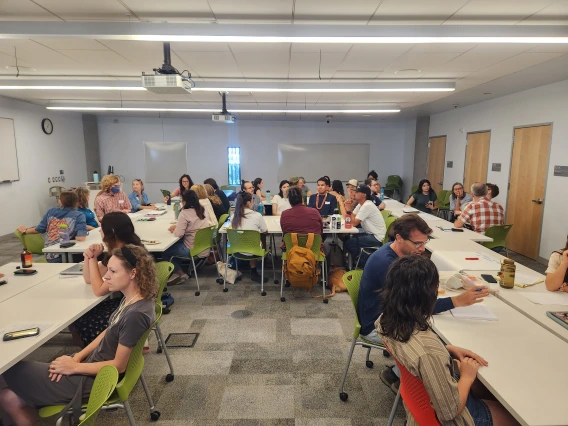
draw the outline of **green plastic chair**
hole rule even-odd
[[[229,217],[229,214],[224,214],[219,217],[218,224],[215,236],[214,237],[214,241],[217,248],[218,254],[219,252],[219,257],[222,258],[221,252],[220,249],[220,243],[222,235],[219,231],[221,227],[222,227]]]
[[[485,231],[485,235],[492,238],[494,240],[490,242],[483,242],[482,245],[494,251],[500,251],[504,248],[506,252],[506,256],[509,256],[506,239],[513,225],[507,225],[491,226]],[[500,250],[494,250],[498,248]]]
[[[384,238],[383,239],[383,245],[389,242],[390,238],[390,232],[393,225],[396,222],[397,218],[398,217],[390,216],[392,217],[388,217],[385,221],[386,228],[387,230]]]
[[[117,368],[111,365],[106,365],[98,372],[92,387],[84,417],[79,424],[79,426],[94,426],[99,413],[104,403],[106,402],[113,392],[117,384],[119,375]]]
[[[411,195],[417,192],[418,190],[418,185],[413,185],[411,189]]]
[[[262,264],[261,269],[261,295],[266,296],[264,289],[264,259],[266,255],[270,254],[272,259],[273,279],[275,284],[279,284],[275,274],[274,258],[271,252],[265,249],[260,246],[260,232],[256,230],[243,230],[227,229],[227,236],[229,244],[227,248],[227,266],[232,256],[238,260],[250,260],[261,259]],[[227,292],[226,281],[226,270],[223,279],[223,292]],[[238,271],[238,261],[237,263],[237,273]],[[247,253],[251,255],[242,254]]]
[[[389,235],[392,224],[398,219],[394,216],[389,216],[385,218],[386,231],[384,239],[383,237],[382,245],[386,244],[389,240]],[[377,250],[382,246],[374,246],[370,247],[364,247],[360,249],[360,252],[354,269],[358,269],[359,262],[362,255],[364,253],[368,255],[372,254],[372,253]]]
[[[450,207],[450,199],[451,191],[441,189],[437,195],[438,199],[438,210],[437,215],[440,216],[440,213],[445,213],[443,214],[449,213]]]
[[[383,210],[382,209],[381,213],[383,217],[383,218],[386,222],[386,219],[392,215],[392,212],[389,210],[385,210],[387,209]]]
[[[23,234],[16,229],[15,234],[21,242],[24,248],[25,248],[31,253],[37,255],[43,255],[44,241],[42,234]],[[34,263],[47,263],[47,259],[44,257],[38,259],[34,259]]]
[[[144,366],[144,357],[142,353],[145,342],[151,330],[158,322],[161,317],[161,304],[156,303],[156,319],[152,325],[140,338],[136,345],[131,352],[129,359],[123,378],[118,383],[114,391],[108,400],[103,405],[100,409],[107,410],[121,408],[125,410],[131,426],[136,426],[129,402],[129,396],[135,385],[140,380],[150,406],[151,420],[158,420],[160,416],[160,412],[156,410],[152,399],[142,374]],[[39,416],[44,419],[58,414],[66,407],[63,405],[55,405],[41,408],[39,411]],[[61,426],[64,415],[57,421],[57,426]],[[84,410],[88,409],[85,403],[81,408]],[[71,414],[69,410],[66,415]]]
[[[193,271],[195,275],[197,286],[197,291],[195,292],[195,296],[200,296],[200,288],[198,279],[197,270],[194,258],[198,256],[202,252],[207,249],[212,250],[214,246],[213,239],[213,232],[217,229],[217,225],[213,225],[205,228],[200,229],[196,232],[194,240],[194,246],[190,249],[189,256],[185,256],[177,255],[170,257],[170,262],[173,258],[190,259],[193,267]],[[216,258],[214,250],[213,253],[216,265]]]
[[[385,194],[390,197],[393,198],[394,193],[396,192],[400,194],[402,189],[403,183],[403,182],[400,176],[396,175],[391,175],[387,177],[387,182],[384,188],[385,190]]]
[[[322,279],[323,301],[324,303],[328,303],[328,299],[326,299],[326,285],[327,281],[326,272],[326,258],[324,254],[321,250],[321,245],[322,239],[321,235],[314,234],[314,241],[311,250],[314,254],[316,262],[320,263],[322,270]],[[284,268],[287,256],[287,252],[293,247],[292,239],[290,234],[285,234],[283,238],[285,245],[285,250],[282,254],[282,269],[280,298],[281,302],[285,302],[287,300],[283,296],[283,288],[286,282],[284,275]],[[308,234],[298,234],[298,245],[304,248],[307,242]],[[289,287],[289,284],[285,285]]]
[[[366,366],[369,368],[373,368],[373,362],[369,359],[371,349],[382,349],[384,355],[388,357],[388,353],[384,345],[371,342],[360,336],[361,325],[358,318],[357,313],[358,296],[360,287],[360,283],[363,272],[362,270],[353,270],[343,275],[343,281],[346,286],[354,308],[355,314],[355,324],[352,341],[346,365],[339,390],[339,396],[342,401],[347,401],[349,395],[344,390],[344,386],[355,347],[358,345],[362,346],[367,349],[366,360]]]
[[[169,278],[173,272],[175,266],[170,262],[162,261],[155,264],[156,265],[158,284],[158,294],[155,302],[161,304],[161,298]],[[166,375],[166,381],[170,382],[174,380],[174,372],[173,365],[170,358],[169,353],[165,344],[159,324],[158,320],[152,328],[154,332],[158,343],[157,353],[161,353],[164,352],[168,365],[170,369],[170,373]],[[160,319],[162,314],[170,312],[169,308],[165,308],[163,304],[158,318],[158,311],[156,311],[156,318]]]

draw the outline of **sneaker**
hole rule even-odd
[[[261,278],[260,274],[256,273],[251,273],[251,280],[258,283],[261,283]],[[264,277],[263,283],[267,283],[268,281],[268,277]]]
[[[400,385],[400,380],[395,381],[390,387],[392,392],[396,395],[398,394]]]
[[[172,276],[168,279],[167,284],[169,286],[174,286],[180,283],[181,279],[181,276],[177,274],[172,274]]]
[[[380,374],[380,378],[383,383],[388,387],[391,388],[391,387],[395,382],[399,381],[399,379],[393,371],[394,366],[390,366],[392,367],[387,367],[382,370]]]

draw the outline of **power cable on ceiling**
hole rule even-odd
[[[20,74],[18,63],[17,53],[16,46],[14,46],[15,57],[15,61],[16,65],[17,73],[16,77],[19,77],[19,72]]]

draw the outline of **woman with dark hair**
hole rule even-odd
[[[499,195],[499,188],[497,185],[490,183],[486,183],[487,189],[487,194],[485,197],[486,199],[491,200]]]
[[[198,230],[209,226],[209,221],[206,216],[205,209],[201,204],[198,196],[194,190],[185,190],[182,195],[182,208],[178,217],[177,224],[170,226],[168,230],[177,237],[182,239],[177,242],[161,254],[163,259],[168,260],[173,256],[177,255],[188,258],[191,247],[193,249],[195,236]],[[183,270],[178,258],[174,257],[171,261],[178,276],[173,275],[168,281],[168,285],[178,284],[190,278]],[[201,259],[209,255],[208,249],[198,254]]]
[[[478,399],[474,396],[482,391],[489,396],[489,392],[476,379],[478,368],[489,365],[482,357],[468,350],[450,345],[444,345],[441,340],[432,330],[430,324],[438,294],[439,275],[435,266],[429,259],[422,256],[412,255],[399,258],[391,264],[381,294],[383,305],[383,312],[375,324],[383,343],[388,347],[394,358],[414,376],[419,378],[424,384],[439,422],[445,426],[490,426],[510,426],[518,424],[499,402],[492,400]],[[416,422],[408,412],[408,425],[416,425]]]
[[[262,189],[264,185],[262,178],[257,178],[251,183],[253,184],[254,194],[256,194],[263,201],[267,200],[266,199],[266,195],[262,193]]]
[[[231,225],[232,229],[251,230],[255,230],[261,232],[261,240],[263,247],[266,247],[266,235],[268,231],[265,221],[261,214],[253,210],[252,209],[253,198],[251,193],[246,192],[241,192],[237,197],[234,214],[231,221]],[[260,283],[261,277],[256,268],[256,260],[250,260],[251,275],[251,279],[256,282]],[[266,276],[264,282],[269,281]]]
[[[180,177],[179,182],[179,187],[174,190],[170,195],[171,197],[182,196],[183,192],[191,188],[194,184],[193,180],[191,178],[188,174],[184,174]],[[164,202],[167,202],[168,198],[169,197],[164,197]]]
[[[204,184],[208,184],[212,186],[215,190],[215,194],[220,198],[223,205],[227,212],[230,210],[230,202],[225,192],[220,189],[216,181],[212,178],[209,178],[204,180]]]
[[[84,214],[86,219],[87,232],[100,226],[95,214],[89,207],[90,192],[88,188],[84,187],[78,187],[74,190],[78,198],[78,211]]]
[[[103,278],[107,272],[109,260],[113,251],[127,245],[133,245],[143,247],[141,240],[135,232],[133,223],[127,214],[120,212],[112,212],[103,216],[100,230],[104,244],[93,244],[83,253],[84,259],[83,276],[85,283],[91,286],[93,293],[97,296],[103,296],[109,294],[111,290]],[[73,336],[80,339],[85,347],[89,345],[108,325],[109,316],[117,309],[122,299],[111,297],[102,302],[74,322],[71,329]],[[105,252],[105,244],[107,248],[107,252],[100,263],[97,258]]]
[[[568,236],[567,238],[566,244],[563,249],[553,252],[549,260],[548,267],[546,271],[546,277],[545,281],[546,287],[549,291],[559,291],[568,292]]]
[[[377,175],[376,171],[372,170],[368,173],[368,177],[367,178],[375,180],[378,180],[378,173]]]
[[[426,213],[431,213],[438,208],[437,195],[431,187],[429,180],[424,179],[419,182],[417,191],[413,194],[411,196],[406,204],[419,210]]]
[[[155,320],[155,298],[157,294],[157,282],[156,267],[153,259],[144,248],[134,245],[128,245],[113,251],[109,261],[109,268],[105,276],[106,283],[112,291],[120,292],[124,296],[122,303],[112,315],[108,325],[100,335],[85,348],[72,355],[63,355],[48,363],[20,361],[0,376],[8,386],[0,391],[0,410],[8,415],[16,425],[30,425],[37,424],[38,420],[36,409],[44,406],[65,405],[72,401],[77,394],[76,403],[72,406],[78,420],[81,410],[81,404],[84,399],[89,398],[95,377],[104,366],[113,365],[121,375],[126,371],[129,358],[133,349]]]
[[[223,206],[221,199],[217,196],[213,187],[209,184],[204,184],[203,186],[207,194],[207,198],[208,198],[213,208],[213,210],[217,220],[218,221],[223,214],[227,214],[228,210]]]
[[[288,190],[291,186],[289,180],[282,180],[279,185],[279,193],[273,197],[271,202],[272,206],[273,216],[280,216],[282,212],[286,210],[292,208],[288,199]]]
[[[449,221],[454,223],[454,218],[458,218],[461,213],[463,206],[469,203],[473,200],[472,196],[464,191],[464,188],[462,184],[456,181],[452,187],[450,198],[450,212],[453,214]]]

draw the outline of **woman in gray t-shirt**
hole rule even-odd
[[[410,197],[406,205],[413,207],[423,212],[431,213],[438,208],[437,194],[432,190],[430,182],[426,179],[422,179],[419,183],[417,191]]]
[[[105,365],[114,365],[121,374],[125,372],[131,351],[150,328],[155,319],[155,299],[157,292],[157,281],[155,264],[153,258],[142,246],[128,245],[113,251],[108,263],[108,270],[104,277],[111,291],[120,291],[124,294],[123,302],[110,318],[108,328],[84,349],[72,356],[62,356],[49,363],[20,361],[1,375],[8,387],[0,391],[0,409],[7,413],[16,424],[25,423],[35,423],[37,416],[34,408],[51,405],[67,404],[72,400],[82,386],[81,394],[84,399],[88,399],[96,373]]]

